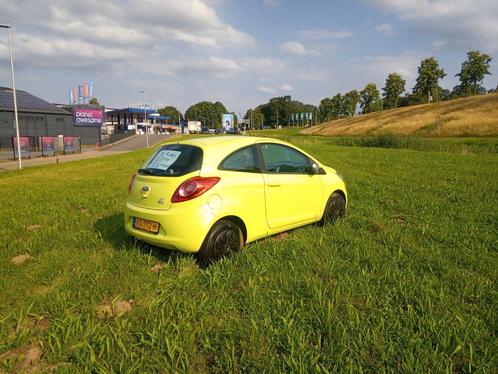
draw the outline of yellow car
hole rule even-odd
[[[286,142],[268,138],[241,136],[217,136],[215,137],[195,138],[161,145],[131,179],[124,217],[125,230],[137,239],[161,247],[187,252],[198,252],[201,258],[210,262],[234,252],[240,251],[245,244],[284,231],[315,222],[332,222],[345,215],[347,195],[344,182],[334,169],[321,164],[305,152]]]

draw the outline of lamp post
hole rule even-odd
[[[149,148],[148,133],[148,127],[147,116],[147,112],[145,98],[145,91],[139,90],[137,91],[143,94],[144,110],[144,121],[145,125],[146,141],[146,148]]]
[[[17,103],[15,83],[15,75],[14,70],[13,57],[11,39],[11,31],[10,33],[11,25],[6,25],[0,24],[0,28],[4,28],[7,29],[8,33],[9,52],[10,56],[11,73],[12,81],[12,86],[14,106],[15,126],[16,131],[16,135],[18,154],[19,169],[22,169],[21,151],[20,142],[19,128],[18,123],[18,118]]]

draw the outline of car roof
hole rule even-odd
[[[270,142],[282,144],[289,144],[274,138],[237,135],[221,135],[219,136],[215,136],[199,137],[180,140],[177,141],[178,144],[183,144],[196,145],[201,147],[205,149],[214,148],[219,148],[221,151],[221,148],[234,149],[253,144],[257,143],[266,142]]]
[[[175,141],[171,141],[163,143],[159,147],[169,144],[183,144],[195,146],[202,148],[204,152],[203,169],[209,171],[216,168],[219,164],[226,156],[240,148],[254,144],[261,143],[274,143],[286,145],[297,149],[309,157],[313,159],[316,159],[299,148],[287,142],[278,139],[267,137],[248,136],[238,135],[221,135],[219,136],[210,136],[182,139]]]

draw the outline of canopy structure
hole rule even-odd
[[[105,114],[107,124],[115,127],[116,132],[121,132],[126,131],[131,128],[136,128],[142,126],[145,122],[149,123],[152,127],[156,127],[160,128],[162,124],[166,124],[170,117],[160,115],[156,109],[152,108],[148,108],[145,110],[142,108],[127,107],[129,108],[108,110]]]

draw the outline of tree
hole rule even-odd
[[[264,121],[265,120],[264,116],[258,108],[254,109],[250,109],[246,112],[245,119],[250,121],[250,126],[255,129],[260,129],[263,127]]]
[[[405,81],[400,74],[396,73],[390,73],[386,79],[385,86],[382,90],[383,90],[384,103],[386,108],[397,108],[398,106],[399,99],[401,95],[405,90],[406,79]]]
[[[344,110],[344,97],[339,93],[332,97],[331,102],[331,114],[335,119],[339,119],[342,114],[343,114]]]
[[[333,111],[333,106],[331,98],[326,98],[322,99],[319,106],[320,122],[330,121],[333,117],[332,113]]]
[[[346,116],[354,116],[356,112],[357,105],[360,99],[360,93],[356,90],[351,90],[344,95],[343,110],[343,114]]]
[[[444,69],[440,68],[438,62],[435,57],[431,57],[421,61],[421,65],[418,67],[418,76],[416,80],[416,83],[412,91],[421,98],[426,97],[429,103],[431,95],[434,97],[439,97],[441,88],[438,83],[440,79],[444,78],[446,75]]]
[[[421,102],[421,98],[413,93],[406,93],[405,95],[400,97],[398,103],[398,107],[403,107],[420,104]]]
[[[379,90],[377,88],[376,84],[372,83],[368,83],[365,87],[360,93],[360,103],[362,110],[362,114],[370,113],[379,110],[380,96]]]
[[[463,91],[468,91],[475,95],[478,93],[478,86],[483,80],[485,75],[490,75],[489,65],[492,60],[492,57],[484,53],[480,53],[480,51],[469,51],[467,54],[467,60],[462,63],[460,73],[456,74],[460,79],[461,84],[460,85]]]
[[[291,115],[298,113],[316,113],[316,107],[309,104],[304,104],[298,101],[292,100],[291,96],[284,96],[280,97],[271,98],[268,103],[261,105],[257,107],[264,116],[265,125],[274,126],[278,125],[283,126],[291,125]]]
[[[163,116],[169,117],[171,122],[175,124],[178,123],[178,119],[180,115],[180,120],[183,120],[183,116],[177,108],[173,106],[166,106],[163,108],[158,110],[159,114]]]
[[[238,128],[238,118],[235,112],[231,112],[231,113],[233,116],[233,124],[232,124],[234,128]]]
[[[224,105],[220,102],[213,103],[208,101],[204,101],[195,104],[189,107],[186,112],[185,116],[187,120],[196,120],[201,121],[203,125],[208,126],[211,128],[220,128],[221,124],[222,114],[228,113]]]
[[[100,105],[97,98],[94,97],[89,100],[89,104],[96,105]]]

